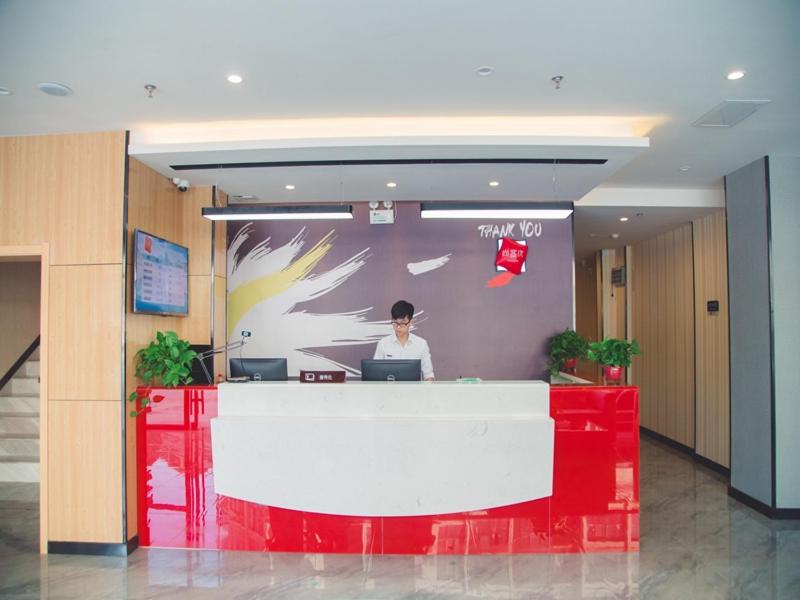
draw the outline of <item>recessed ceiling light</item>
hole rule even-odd
[[[286,186],[285,184],[285,189],[288,190],[295,190],[295,185],[291,184],[287,184]]]
[[[629,220],[629,218],[627,217],[620,217],[620,219],[618,219],[622,222],[625,222]]]
[[[0,87],[0,95],[9,96],[7,95],[12,95],[13,92],[9,89],[4,87]]]
[[[597,233],[590,233],[589,236],[591,238],[597,237]]]
[[[738,80],[743,78],[746,74],[746,72],[742,70],[734,70],[730,72],[726,76],[728,80]]]
[[[57,96],[61,97],[71,95],[74,91],[67,86],[56,82],[42,82],[37,85],[38,89],[44,93],[53,96]]]
[[[238,84],[243,82],[243,77],[237,74],[231,74],[227,76],[227,80],[229,83]]]
[[[619,234],[617,233],[613,233],[609,236],[613,239],[617,239],[619,238]]]
[[[494,68],[489,66],[484,66],[477,69],[476,69],[475,73],[479,76],[484,77],[491,76],[494,72]]]
[[[688,165],[684,165],[679,168],[679,170],[682,172],[686,172],[690,170],[691,170],[692,167]]]
[[[500,185],[499,181],[490,181],[489,184],[489,186],[493,187],[497,187]]]
[[[387,182],[386,185],[387,188],[395,188],[397,187],[397,183],[395,182]]]

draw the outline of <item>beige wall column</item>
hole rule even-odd
[[[47,409],[43,414],[41,467],[43,475],[42,542],[117,544],[124,542],[123,507],[121,399],[122,355],[122,229],[126,143],[125,132],[0,138],[0,245],[50,245],[50,262],[41,280],[49,279],[48,311],[49,335],[42,342],[42,353],[46,353]]]

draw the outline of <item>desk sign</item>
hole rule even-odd
[[[300,382],[309,383],[345,383],[346,379],[346,371],[319,371],[313,370],[309,371],[301,370],[299,380]]]

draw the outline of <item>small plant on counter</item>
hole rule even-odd
[[[164,387],[174,387],[187,384],[193,380],[190,374],[190,365],[198,354],[190,348],[190,343],[180,338],[176,333],[171,331],[163,332],[158,331],[156,335],[156,340],[151,342],[148,346],[139,350],[135,355],[136,377],[146,386],[162,385]],[[134,417],[141,413],[150,402],[149,398],[135,390],[128,396],[128,401],[134,403],[135,409],[130,411],[130,416]],[[164,397],[154,397],[153,401],[157,402]]]
[[[600,342],[589,343],[588,358],[605,366],[609,366],[630,367],[633,356],[642,354],[636,340],[630,341],[612,338],[608,338]]]
[[[566,361],[576,360],[585,357],[589,346],[588,342],[578,332],[568,328],[564,331],[549,338],[548,343],[548,368],[551,375],[556,375],[564,366]],[[570,368],[575,368],[573,364]]]

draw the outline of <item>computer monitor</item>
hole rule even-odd
[[[362,381],[421,381],[421,361],[418,359],[362,359],[361,364]]]
[[[286,358],[232,358],[229,360],[230,366],[231,377],[247,377],[252,380],[271,381],[286,381],[288,378]]]

